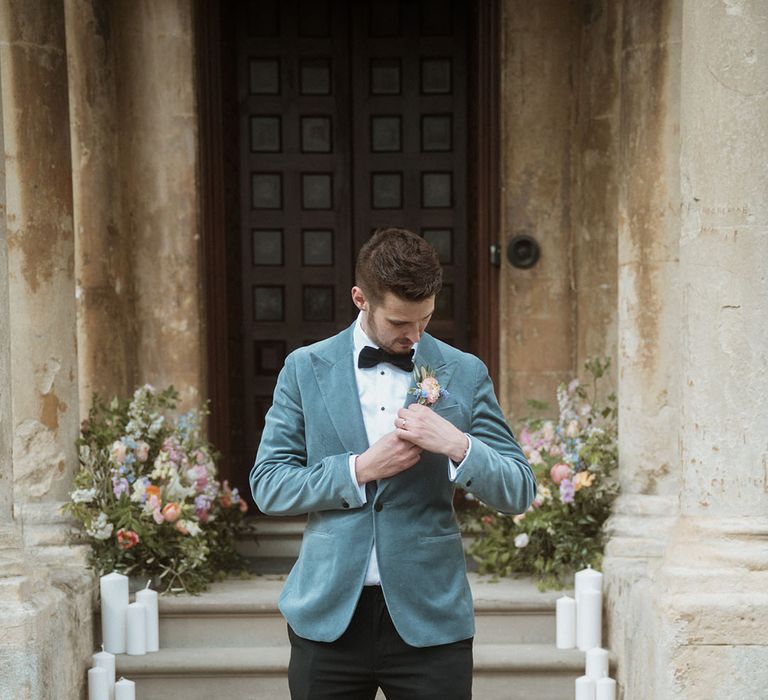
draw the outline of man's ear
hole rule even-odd
[[[369,305],[365,297],[363,290],[359,286],[354,286],[351,291],[352,300],[356,307],[361,310],[365,311],[369,311]]]

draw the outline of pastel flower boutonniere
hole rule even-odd
[[[409,393],[417,397],[417,402],[422,405],[433,406],[437,403],[440,398],[449,396],[448,391],[441,387],[436,377],[435,372],[426,366],[416,367],[413,374],[416,386],[410,389]]]

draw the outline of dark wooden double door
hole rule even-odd
[[[482,66],[484,46],[487,65],[493,68],[493,0],[478,4],[466,0],[260,0],[228,2],[201,1],[198,5],[200,52],[203,219],[207,260],[209,388],[212,404],[210,438],[223,452],[222,473],[245,488],[277,377],[287,352],[343,330],[357,314],[350,298],[356,252],[376,228],[390,226],[406,227],[424,236],[436,247],[444,268],[444,285],[429,332],[494,364],[489,304],[494,297],[495,272],[487,262],[487,244],[494,238],[496,195],[493,106],[494,76]]]
[[[398,225],[419,232],[437,248],[445,269],[445,285],[436,302],[436,313],[429,330],[459,347],[467,347],[467,103],[466,86],[467,2],[445,0],[386,2],[334,1],[260,2],[240,3],[238,47],[242,293],[247,451],[255,454],[276,378],[287,352],[328,336],[347,326],[357,313],[350,299],[355,254],[375,228]]]

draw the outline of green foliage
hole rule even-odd
[[[616,397],[611,393],[603,407],[596,406],[597,384],[610,367],[610,358],[596,359],[585,362],[585,368],[592,377],[591,392],[576,379],[557,388],[559,415],[557,419],[546,419],[547,404],[539,401],[528,401],[531,410],[543,415],[530,415],[523,422],[517,436],[537,479],[537,497],[527,512],[514,516],[498,513],[477,501],[461,515],[463,530],[476,538],[468,553],[477,561],[480,573],[502,576],[524,573],[533,575],[541,589],[571,586],[574,572],[589,565],[600,569],[605,543],[609,535],[605,526],[618,491],[615,475],[618,462]]]
[[[91,545],[90,564],[98,574],[119,571],[128,575],[152,579],[162,591],[197,593],[205,589],[209,583],[231,574],[244,573],[244,562],[234,547],[237,538],[253,536],[252,528],[245,523],[246,502],[225,482],[218,482],[215,464],[218,454],[202,436],[201,423],[209,408],[175,416],[178,393],[172,386],[158,393],[148,384],[136,390],[131,399],[114,398],[108,405],[96,396],[78,441],[80,468],[75,477],[71,501],[63,507],[81,526],[79,537]]]

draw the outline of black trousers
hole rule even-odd
[[[349,627],[339,639],[330,643],[311,641],[299,636],[288,626],[291,649],[289,668],[289,685],[292,700],[373,700],[380,686],[388,700],[469,700],[471,696],[473,659],[472,652],[473,638],[442,645],[421,648],[407,645],[397,633],[386,607],[380,586],[365,586]]]

